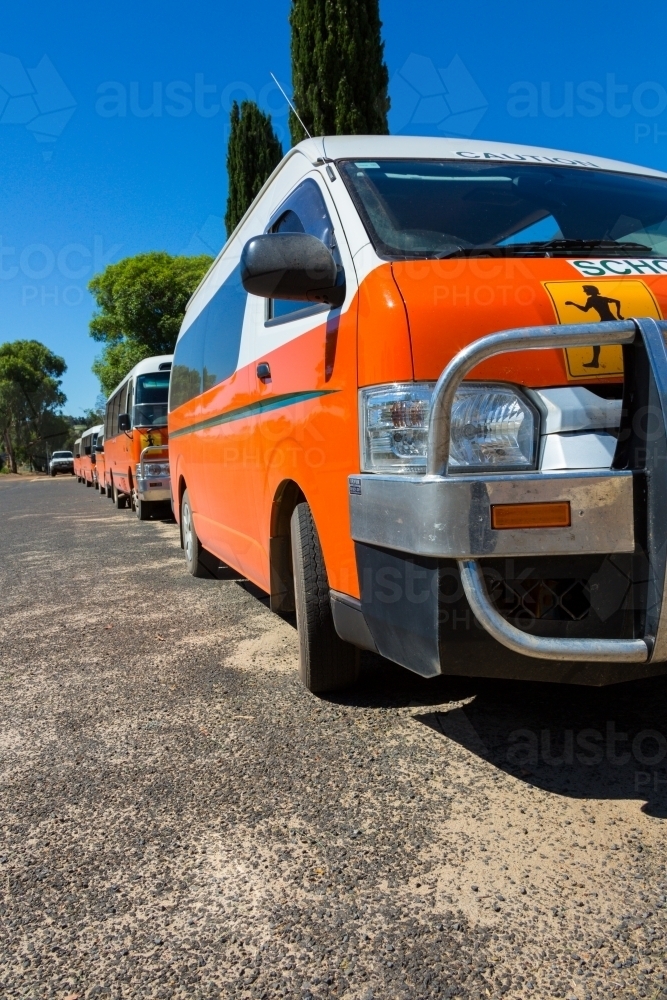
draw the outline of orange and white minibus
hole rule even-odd
[[[105,474],[104,432],[104,425],[98,433],[94,448],[95,462],[93,471],[94,473],[94,482],[95,488],[99,490],[101,495],[106,495]]]
[[[94,487],[96,480],[95,476],[96,458],[96,453],[95,448],[97,441],[98,435],[103,429],[103,425],[99,424],[92,427],[83,432],[81,439],[80,450],[81,454],[80,459],[80,481],[84,482],[87,487]]]
[[[81,439],[80,437],[75,440],[73,448],[73,463],[74,473],[78,482],[82,482],[81,471]]]
[[[141,521],[163,510],[171,503],[167,420],[167,405],[172,356],[164,355],[146,359],[135,366],[109,397],[106,404],[104,429],[105,491],[114,501],[118,509],[130,505]]]
[[[189,303],[175,350],[169,402],[170,462],[174,507],[190,573],[203,574],[202,549],[240,571],[267,592],[276,611],[297,610],[301,677],[313,692],[340,688],[356,677],[358,649],[369,649],[424,676],[467,674],[600,684],[667,671],[667,344],[667,173],[587,155],[482,141],[396,136],[339,136],[304,141],[289,151],[258,195]]]

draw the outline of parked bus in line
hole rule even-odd
[[[106,491],[105,482],[105,464],[104,441],[104,427],[102,424],[102,429],[99,431],[94,448],[95,460],[94,468],[95,488],[99,490],[101,495],[105,495]]]
[[[82,482],[81,467],[81,439],[80,437],[75,440],[73,448],[73,461],[74,473],[78,482]]]
[[[341,688],[357,676],[357,649],[370,649],[426,677],[447,673],[600,684],[665,672],[667,657],[667,517],[667,345],[667,173],[592,156],[483,141],[397,136],[339,136],[302,141],[276,168],[192,297],[176,344],[170,389],[169,436],[174,508],[190,573],[203,575],[202,549],[243,573],[268,593],[275,611],[296,610],[302,680],[315,693]]]
[[[167,416],[167,405],[172,356],[164,355],[147,359],[137,364],[112,393],[106,403],[104,431],[105,490],[113,499],[117,508],[131,506],[141,521],[169,506],[171,498],[169,471]]]
[[[95,478],[96,456],[95,447],[97,442],[98,434],[104,429],[102,424],[91,427],[82,433],[80,449],[81,454],[80,465],[81,470],[80,475],[80,481],[84,482],[87,488],[95,486]]]

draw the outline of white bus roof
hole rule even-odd
[[[607,170],[663,178],[667,178],[667,173],[647,167],[590,154],[549,148],[499,142],[419,136],[374,135],[360,136],[330,136],[304,141],[295,147],[316,163],[317,158],[344,159],[402,158],[415,159],[428,158],[461,161],[508,161],[584,167],[588,169]]]
[[[103,429],[104,424],[100,424],[91,427],[87,429],[82,433],[81,438],[97,433],[99,434]]]
[[[134,376],[157,373],[160,369],[160,365],[173,362],[173,354],[149,357],[138,363],[110,393],[108,399],[112,396],[127,382]]]

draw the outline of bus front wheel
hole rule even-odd
[[[182,498],[181,509],[181,527],[184,552],[188,571],[192,576],[210,578],[211,574],[204,566],[201,561],[202,547],[195,530],[189,493],[186,488]]]
[[[299,675],[306,688],[313,693],[318,694],[340,690],[354,683],[358,676],[359,653],[356,648],[340,639],[334,628],[327,574],[317,530],[308,503],[301,503],[296,506],[291,519],[291,537],[297,624],[300,654],[299,659]]]
[[[113,496],[114,504],[117,509],[125,509],[127,501],[125,495],[119,492],[115,482],[112,483]]]
[[[149,503],[145,502],[136,494],[134,503],[134,507],[137,518],[141,521],[147,521],[150,517],[150,508]]]

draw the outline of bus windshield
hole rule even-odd
[[[575,256],[667,257],[667,181],[659,178],[601,170],[510,162],[458,162],[430,160],[381,159],[374,161],[340,161],[341,172],[378,254],[388,259],[435,258],[474,256]]]
[[[144,375],[139,375],[136,380],[135,403],[133,409],[132,426],[165,426],[167,422],[167,407],[170,373],[167,371]]]

